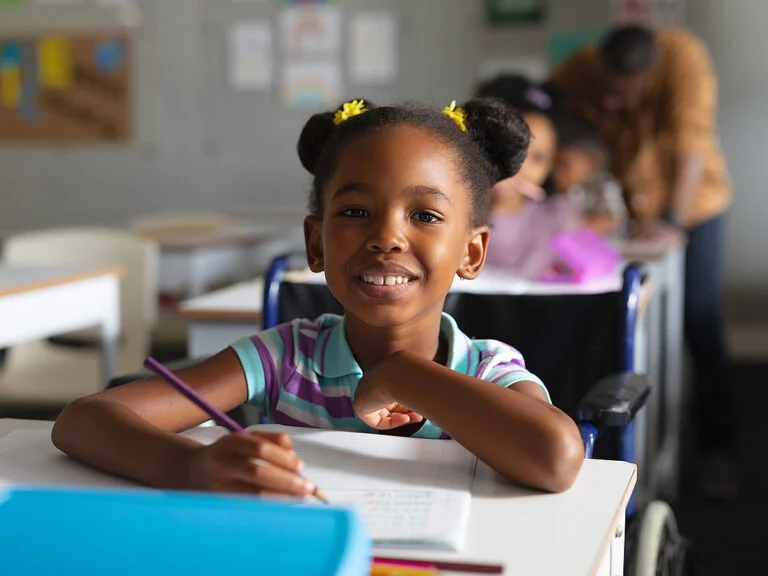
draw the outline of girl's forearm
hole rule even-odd
[[[436,423],[448,434],[501,474],[518,483],[549,491],[563,491],[573,483],[584,456],[579,432],[574,422],[561,411],[545,402],[505,388],[458,373],[436,363],[406,352],[401,352],[388,359],[387,378],[393,399]]]
[[[72,457],[97,468],[153,486],[176,489],[191,489],[189,471],[191,459],[200,445],[194,441],[156,427],[119,402],[104,399],[84,398],[71,403],[58,418],[53,428],[52,439],[55,446]]]

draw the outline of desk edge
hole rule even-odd
[[[637,464],[631,463],[632,469],[632,473],[624,493],[621,504],[614,517],[609,530],[604,539],[598,555],[595,559],[589,573],[592,576],[597,576],[603,559],[609,548],[622,514],[625,514],[626,508],[633,493],[637,480]]]
[[[118,279],[124,277],[126,272],[122,266],[113,266],[77,273],[64,273],[59,277],[42,281],[33,282],[16,287],[4,290],[0,290],[0,297],[10,296],[53,287],[95,278],[103,276],[116,276]],[[29,266],[29,268],[35,268],[35,266]],[[36,268],[43,268],[41,265]],[[51,269],[57,266],[50,266]]]

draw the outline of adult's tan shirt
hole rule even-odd
[[[611,170],[624,185],[630,209],[634,217],[641,221],[654,220],[668,207],[675,178],[675,159],[678,154],[691,154],[704,156],[705,165],[700,188],[693,201],[685,224],[692,226],[706,221],[725,212],[731,203],[732,186],[722,153],[716,126],[717,96],[717,81],[710,56],[703,42],[684,30],[670,29],[655,33],[660,52],[659,62],[652,73],[646,95],[638,108],[630,113],[621,115],[607,114],[600,109],[594,74],[599,54],[596,47],[589,47],[575,54],[554,73],[553,80],[562,85],[578,110],[600,127],[608,151]]]

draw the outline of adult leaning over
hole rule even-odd
[[[561,85],[577,110],[599,126],[610,157],[610,169],[623,183],[638,236],[650,237],[668,234],[671,226],[687,235],[685,282],[685,335],[693,360],[694,376],[695,420],[698,436],[700,490],[704,496],[725,497],[734,495],[738,487],[733,463],[735,436],[732,390],[729,381],[720,285],[724,224],[724,216],[731,202],[732,187],[720,146],[716,124],[717,82],[712,62],[704,43],[687,31],[676,29],[653,31],[635,26],[613,29],[599,46],[585,48],[566,61],[553,75],[553,80]]]

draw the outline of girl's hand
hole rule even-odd
[[[305,497],[313,493],[315,487],[313,483],[299,475],[303,463],[293,450],[289,435],[258,432],[228,434],[213,444],[202,447],[197,451],[190,464],[190,487],[194,490],[246,493],[265,495],[286,495],[298,497]]]
[[[425,418],[395,401],[389,392],[389,385],[391,381],[391,376],[387,376],[387,369],[388,359],[384,359],[373,369],[367,372],[359,382],[353,401],[353,408],[358,417],[369,426],[378,430],[388,430],[412,423],[420,422]]]

